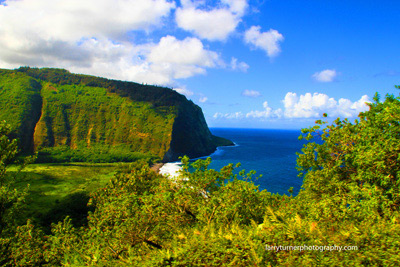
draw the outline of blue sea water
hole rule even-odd
[[[288,190],[292,186],[295,196],[299,191],[302,184],[302,179],[297,176],[298,172],[296,169],[296,152],[300,152],[305,141],[297,140],[300,134],[300,130],[283,130],[261,129],[239,129],[217,128],[210,128],[211,132],[215,135],[232,140],[237,145],[230,147],[219,147],[217,151],[211,155],[212,161],[210,168],[219,169],[230,163],[241,163],[241,168],[247,171],[254,170],[257,172],[256,176],[261,175],[263,176],[254,182],[261,190],[265,189],[272,193],[286,194],[289,195]]]

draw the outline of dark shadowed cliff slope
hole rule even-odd
[[[85,75],[72,74],[64,69],[40,69],[24,67],[16,70],[0,70],[0,120],[5,120],[11,124],[14,136],[19,137],[21,147],[25,152],[38,151],[43,155],[48,155],[47,160],[56,161],[57,154],[72,155],[69,159],[73,161],[84,161],[85,157],[75,155],[87,155],[92,158],[99,154],[112,154],[110,161],[118,161],[121,155],[141,154],[158,158],[164,161],[173,161],[186,154],[192,158],[211,154],[217,146],[233,144],[228,140],[213,136],[209,130],[200,107],[176,92],[168,88],[114,80]]]

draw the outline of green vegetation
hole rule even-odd
[[[130,161],[145,157],[157,157],[161,160],[168,149],[171,138],[172,125],[176,116],[176,107],[163,105],[159,100],[157,108],[152,102],[140,101],[114,93],[115,89],[95,86],[109,84],[108,80],[89,76],[84,76],[86,84],[68,84],[81,76],[70,74],[64,70],[22,68],[17,71],[1,71],[0,76],[0,120],[7,120],[10,124],[14,133],[20,140],[25,140],[21,145],[24,151],[30,151],[34,149],[40,151],[38,162],[83,161],[88,154],[101,152],[102,156],[88,158],[89,161],[99,162]],[[162,90],[169,90],[164,88],[158,88]]]
[[[87,217],[87,211],[80,214],[73,214],[75,210],[86,209],[89,194],[106,185],[113,176],[118,170],[127,168],[128,164],[97,164],[79,163],[67,164],[30,164],[20,171],[16,165],[9,166],[5,178],[12,186],[21,191],[29,186],[29,190],[26,192],[25,201],[30,204],[20,211],[19,222],[26,222],[27,218],[33,219],[35,224],[41,225],[47,229],[51,223],[60,221],[67,215],[71,216],[74,220],[77,215]],[[70,203],[76,201],[78,197],[84,200],[82,203]]]
[[[145,151],[161,158],[165,153],[171,137],[167,135],[172,129],[174,114],[173,110],[155,109],[150,104],[143,102],[134,102],[130,99],[108,94],[106,88],[69,85],[63,85],[55,87],[51,84],[45,84],[42,90],[43,102],[42,115],[36,127],[35,136],[35,147],[48,147],[67,146],[74,149],[89,148],[96,144],[98,148],[104,147],[109,150],[108,146],[120,145],[119,151],[113,152],[117,155],[124,148],[123,154],[136,151],[141,152]]]
[[[150,162],[155,162],[159,161],[159,157],[151,156],[153,155],[139,152],[133,152],[123,145],[112,146],[106,145],[94,144],[89,147],[79,146],[75,149],[71,149],[67,146],[60,146],[49,148],[44,148],[39,151],[37,162],[52,162],[56,163],[71,162],[81,162],[102,163],[125,162],[132,162],[140,160],[146,160]]]
[[[92,76],[72,74],[63,69],[40,69],[23,67],[16,70],[0,70],[0,121],[5,120],[11,125],[11,137],[20,139],[20,149],[25,153],[38,152],[38,162],[105,162],[134,161],[142,158],[167,161],[174,160],[186,154],[192,157],[204,156],[213,152],[217,145],[229,144],[228,140],[211,136],[201,109],[173,90],[161,87],[144,85],[131,82],[116,81]]]
[[[216,144],[218,144],[218,146],[231,146],[235,144],[231,141],[227,139],[216,136],[213,136],[213,139]]]
[[[34,128],[40,116],[40,111],[42,103],[40,94],[41,86],[39,82],[32,78],[20,73],[17,73],[0,69],[0,121],[6,120],[10,124],[13,137],[18,137],[20,141],[20,147],[27,151],[32,150],[33,147],[32,142]]]
[[[16,163],[16,157],[18,152],[17,145],[17,140],[10,140],[8,137],[11,131],[10,127],[3,122],[0,122],[0,264],[3,265],[8,261],[6,259],[10,256],[10,252],[9,248],[13,241],[11,237],[14,235],[17,224],[18,215],[22,209],[23,205],[23,201],[26,194],[26,190],[21,190],[19,191],[14,188],[10,184],[9,178],[6,177],[8,166],[12,163]],[[26,158],[23,163],[19,163],[19,170],[32,160],[32,158]]]
[[[145,162],[136,162],[118,173],[104,186],[88,196],[88,217],[75,220],[68,217],[51,226],[51,233],[44,233],[40,226],[30,221],[22,225],[15,220],[15,210],[21,207],[24,194],[12,190],[9,183],[2,182],[2,198],[0,243],[0,264],[7,266],[271,266],[275,265],[292,266],[399,266],[400,224],[399,204],[400,200],[400,98],[388,95],[383,103],[377,95],[368,112],[360,113],[359,119],[352,123],[347,120],[336,120],[333,124],[320,129],[324,122],[319,121],[317,126],[303,130],[303,138],[310,140],[298,156],[299,176],[304,178],[303,188],[297,196],[274,195],[258,189],[252,182],[255,172],[234,174],[235,167],[231,164],[218,171],[208,168],[211,159],[199,160],[192,164],[196,171],[188,173],[189,161],[186,156],[182,160],[184,167],[180,179],[169,179],[151,171]],[[357,246],[356,250],[337,251],[299,250],[273,250],[270,246],[305,246]],[[5,130],[0,137],[2,167],[15,155],[15,142],[4,138]],[[66,199],[66,203],[85,202],[86,194]],[[310,142],[317,134],[324,142]],[[0,175],[0,181],[4,181],[4,170]],[[68,205],[59,205],[65,209]]]

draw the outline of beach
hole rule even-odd
[[[161,167],[160,168],[158,172],[163,175],[166,176],[167,174],[170,178],[174,178],[179,176],[179,171],[180,171],[182,167],[181,168],[182,163],[178,162],[173,162],[171,163],[166,163]]]

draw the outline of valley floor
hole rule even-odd
[[[130,163],[65,163],[61,164],[51,163],[45,164],[31,164],[26,167],[19,173],[16,166],[11,166],[8,170],[8,178],[18,190],[22,190],[27,189],[27,194],[26,201],[28,206],[20,218],[23,221],[29,218],[36,220],[41,224],[48,224],[52,223],[51,218],[60,206],[69,206],[71,209],[73,205],[85,207],[90,193],[105,186],[110,179],[114,176],[117,171],[128,167]]]

